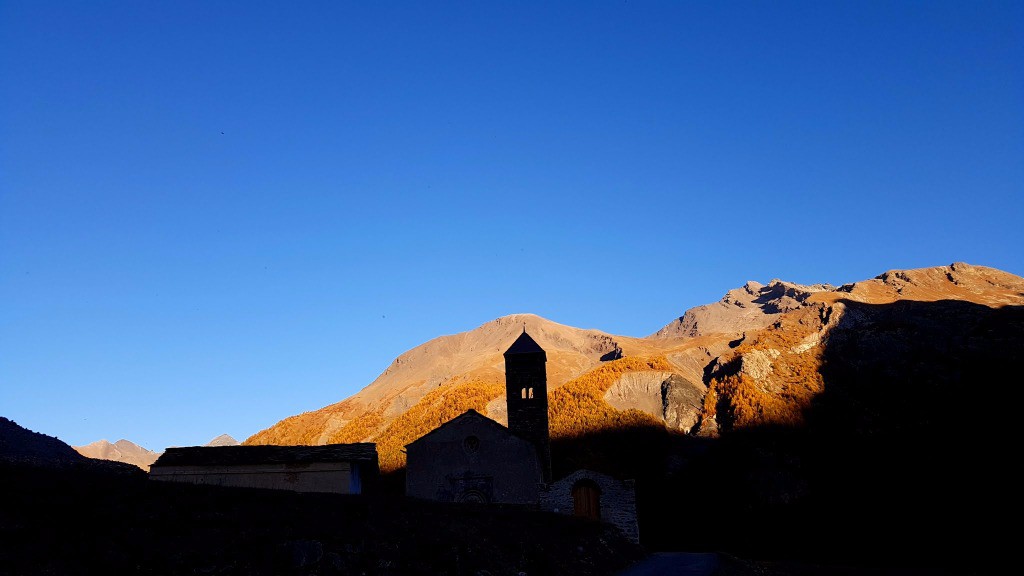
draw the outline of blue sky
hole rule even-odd
[[[152,449],[205,442],[223,432],[242,439],[284,417],[341,400],[373,380],[398,354],[435,336],[469,330],[501,315],[529,311],[566,324],[639,337],[653,332],[694,305],[710,302],[747,280],[846,283],[898,268],[934,266],[961,260],[1024,274],[1024,4],[1014,2],[60,2],[2,0],[0,18],[0,414],[74,444],[125,437]]]

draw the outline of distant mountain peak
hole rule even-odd
[[[1018,302],[1024,291],[1024,284],[1018,276],[992,268],[958,262],[947,266],[901,270],[890,270],[871,279],[836,287],[826,283],[805,285],[774,279],[766,284],[748,280],[742,287],[731,290],[718,302],[692,308],[654,334],[654,338],[690,338],[715,334],[739,334],[768,327],[781,315],[815,302],[832,301],[843,298],[869,303],[887,303],[902,299],[932,301],[945,299],[964,300],[986,305],[1000,305]]]
[[[239,444],[239,442],[231,436],[227,434],[221,434],[206,444],[205,446],[234,446]]]
[[[138,445],[124,438],[112,443],[104,439],[82,446],[73,447],[75,451],[86,457],[130,464],[146,470],[155,461],[159,454]]]

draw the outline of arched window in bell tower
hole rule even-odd
[[[532,387],[528,389],[528,398],[532,399],[533,397],[534,399],[534,391]]]
[[[527,388],[523,387],[521,393],[521,397],[522,399],[526,399],[527,397]]]

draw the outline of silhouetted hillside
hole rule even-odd
[[[0,462],[25,462],[37,465],[58,465],[79,462],[83,459],[74,449],[54,437],[31,431],[4,417],[0,417]]]
[[[31,467],[35,468],[92,469],[108,472],[133,474],[142,472],[136,467],[129,465],[88,458],[78,453],[75,449],[56,438],[29,430],[6,418],[0,416],[0,466],[15,468]]]

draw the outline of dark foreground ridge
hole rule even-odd
[[[491,575],[546,574],[613,575],[643,556],[643,552],[609,525],[511,507],[440,504],[389,496],[369,497],[158,483],[143,478],[85,470],[59,470],[7,465],[0,467],[0,491],[5,497],[0,513],[0,574],[207,574],[260,576],[281,574],[336,575]]]

